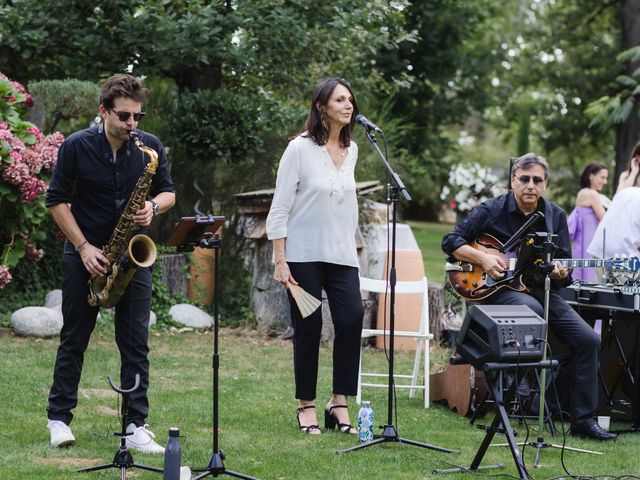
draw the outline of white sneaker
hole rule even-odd
[[[70,445],[75,442],[75,438],[69,426],[64,423],[64,422],[56,420],[48,420],[48,426],[50,433],[51,441],[50,439],[51,446],[56,447],[62,447]]]
[[[164,453],[164,448],[155,441],[155,434],[146,428],[148,425],[137,427],[132,423],[127,426],[126,447],[145,453]]]

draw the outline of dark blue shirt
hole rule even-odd
[[[63,203],[71,203],[71,211],[84,235],[91,244],[99,248],[106,245],[117,222],[137,182],[149,160],[149,156],[141,152],[132,141],[127,141],[116,153],[116,159],[114,163],[112,149],[104,132],[104,128],[102,124],[74,133],[68,137],[59,149],[58,158],[46,196],[45,205],[50,207]],[[150,194],[152,198],[162,192],[175,192],[163,146],[157,137],[149,133],[139,130],[137,132],[142,143],[158,152],[158,166],[152,180]]]
[[[481,234],[490,234],[504,245],[524,224],[529,217],[517,208],[514,196],[512,192],[488,200],[477,207],[450,232],[444,236],[441,245],[443,250],[448,256],[450,261],[455,261],[452,253],[460,247],[473,241]],[[555,258],[571,258],[571,251],[570,240],[565,212],[557,205],[541,197],[538,204],[538,209],[546,216],[538,221],[531,231],[550,232],[558,235],[554,242],[558,248],[555,253]],[[541,275],[532,275],[530,286],[540,286]],[[563,282],[554,282],[558,286]],[[566,278],[570,281],[570,276]]]

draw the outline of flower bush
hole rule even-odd
[[[33,261],[39,261],[45,253],[36,247],[36,241],[44,239],[44,233],[37,230],[40,224],[47,214],[43,199],[49,177],[57,158],[57,152],[64,139],[58,132],[46,136],[33,124],[22,119],[26,114],[26,109],[33,105],[33,100],[21,83],[11,81],[0,71],[0,226],[0,288],[4,288],[12,279],[9,269],[17,264],[21,257]]]
[[[498,184],[499,179],[487,169],[476,163],[467,163],[455,166],[449,173],[448,184],[443,187],[439,198],[444,201],[443,207],[453,209],[458,216],[467,214],[477,206],[488,199],[503,193],[507,190],[502,186]]]

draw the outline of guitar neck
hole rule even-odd
[[[604,259],[554,259],[558,262],[564,267],[571,268],[589,268],[604,267]]]

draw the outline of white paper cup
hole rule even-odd
[[[182,466],[180,470],[180,480],[190,480],[191,478],[191,471],[189,467],[187,466]]]
[[[608,416],[597,416],[597,421],[600,427],[604,430],[609,430],[610,424],[610,417]]]

